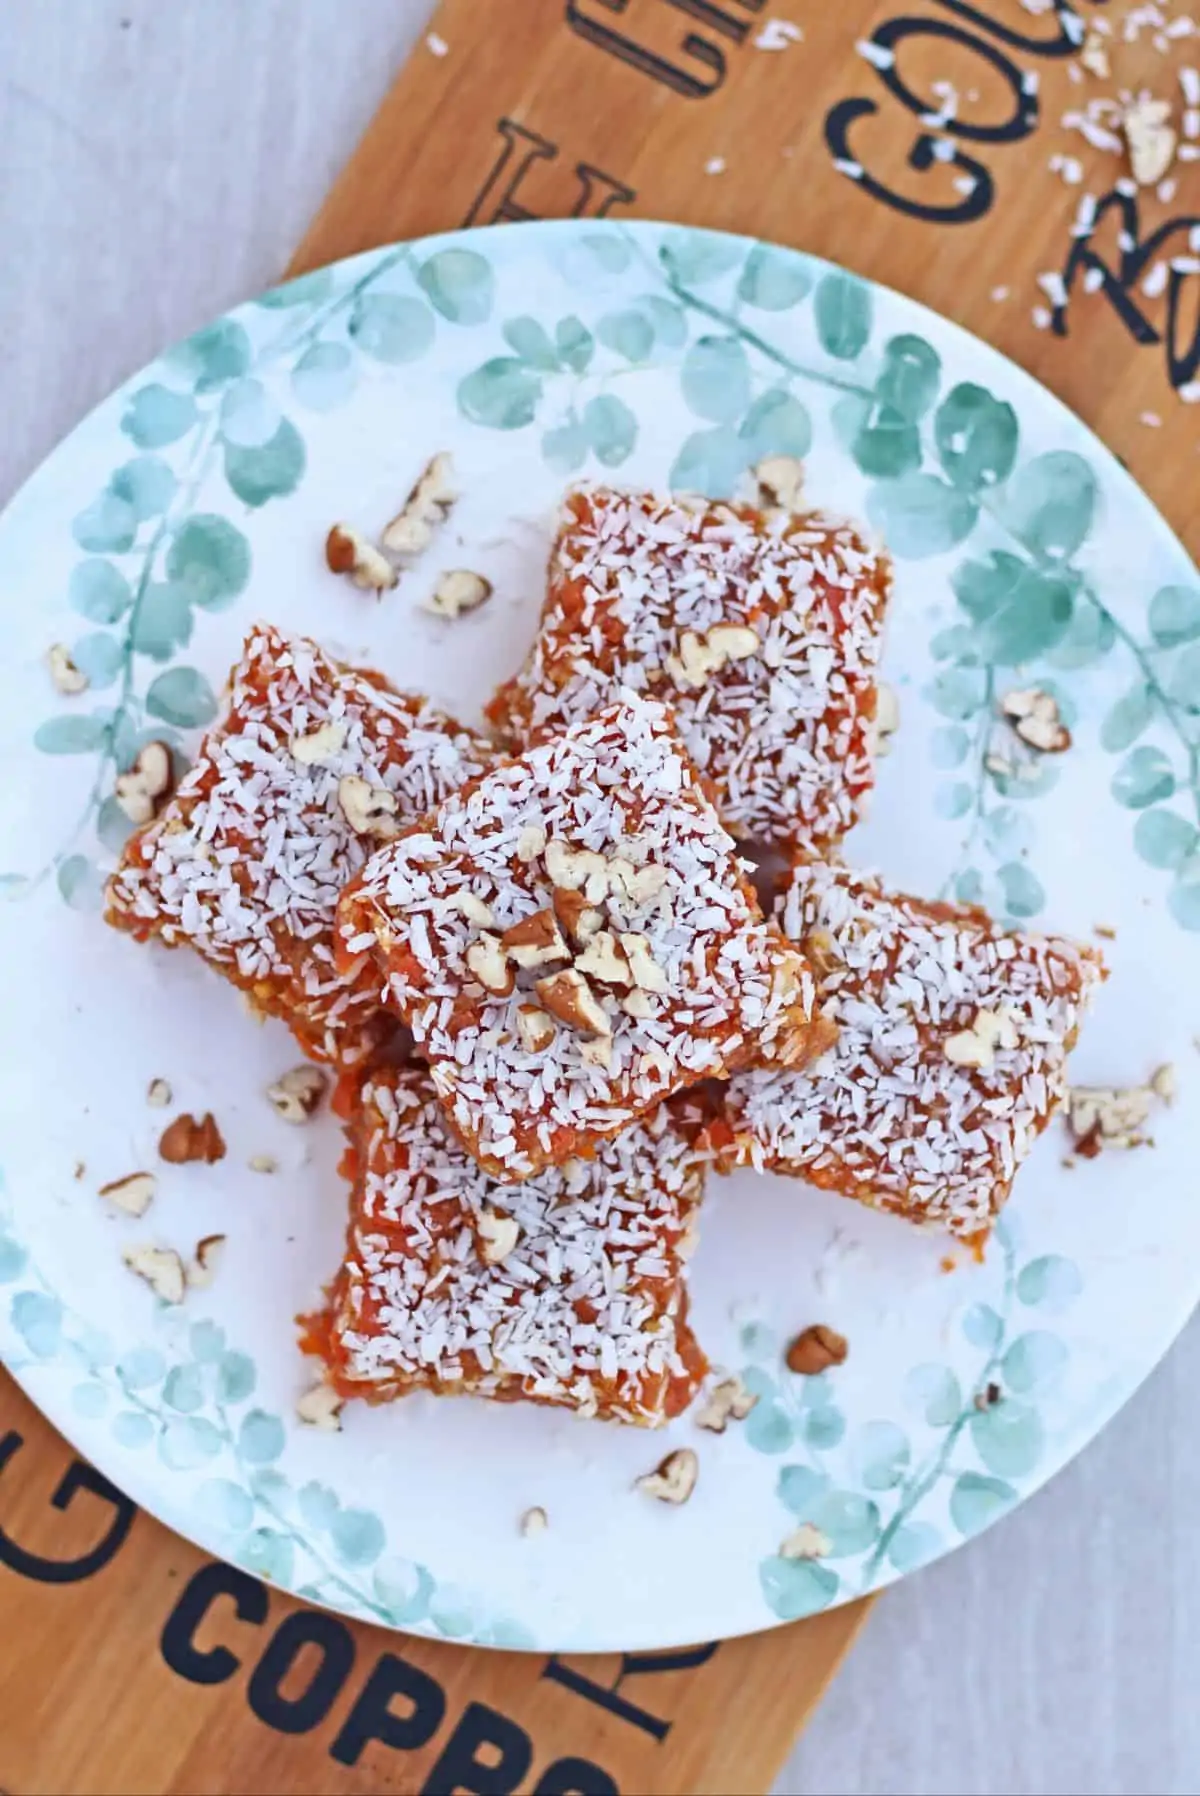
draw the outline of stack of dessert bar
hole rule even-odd
[[[851,525],[823,514],[588,488],[567,495],[537,636],[520,671],[491,700],[488,736],[268,625],[251,632],[227,707],[171,801],[130,842],[109,890],[109,921],[139,938],[190,945],[339,1073],[336,1104],[346,1128],[350,1213],[345,1259],[305,1337],[339,1395],[386,1400],[416,1389],[536,1400],[652,1427],[688,1406],[708,1368],[688,1321],[685,1273],[707,1170],[746,1165],[790,1174],[982,1245],[1022,1160],[1064,1095],[1066,1057],[1102,965],[1094,952],[1055,938],[1000,931],[982,911],[896,895],[837,858],[871,783],[879,640],[891,584],[890,561]],[[768,918],[751,882],[747,849],[772,849],[788,867]],[[412,1046],[400,1064],[391,1045],[402,1023]]]

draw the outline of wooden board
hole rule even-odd
[[[1149,32],[1113,53],[1114,83],[1071,83],[1069,5],[1035,16],[1015,0],[908,0],[902,17],[893,5],[743,0],[446,0],[294,259],[293,273],[390,238],[532,216],[654,216],[728,227],[804,246],[914,294],[998,345],[1052,386],[1121,454],[1196,551],[1197,412],[1184,403],[1200,375],[1196,268],[1174,268],[1157,298],[1140,291],[1154,256],[1200,254],[1200,165],[1180,169],[1176,196],[1118,193],[1119,161],[1099,159],[1100,223],[1092,237],[1070,234],[1082,186],[1065,186],[1047,160],[1081,150],[1057,125],[1063,111],[1116,84],[1170,94],[1188,42],[1163,56]],[[752,1792],[765,1791],[866,1613],[862,1604],[762,1637],[674,1653],[557,1661],[402,1638],[308,1608],[201,1554],[146,1517],[78,1460],[7,1380],[0,1383],[0,1612],[9,1649],[0,1661],[0,1788],[24,1796],[159,1792],[517,1791]],[[928,123],[947,96],[946,79],[959,95],[959,119]],[[1037,281],[1059,273],[1067,301],[1054,307]]]

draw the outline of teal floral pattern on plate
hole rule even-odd
[[[983,903],[1012,923],[1117,928],[1112,977],[1080,1054],[1083,1076],[1122,1084],[1193,1051],[1179,996],[1196,970],[1200,927],[1200,582],[1183,551],[1113,459],[1045,390],[983,345],[901,297],[793,251],[696,230],[584,221],[451,236],[370,253],[274,290],[172,349],[83,421],[0,521],[10,600],[0,620],[7,786],[0,797],[1,1153],[9,1173],[0,1272],[9,1287],[0,1333],[7,1361],[57,1423],[137,1498],[209,1547],[311,1598],[389,1623],[501,1644],[586,1648],[664,1644],[789,1620],[882,1585],[948,1550],[1022,1500],[1087,1440],[1155,1362],[1193,1305],[1197,1241],[1187,1103],[1157,1121],[1154,1157],[1066,1172],[1050,1139],[1035,1154],[985,1264],[941,1272],[942,1245],[806,1188],[739,1175],[715,1193],[694,1278],[702,1337],[761,1397],[746,1424],[716,1439],[678,1423],[665,1444],[540,1413],[421,1401],[349,1418],[340,1436],[305,1431],[293,1416],[305,1380],[292,1318],[315,1303],[340,1249],[336,1129],[323,1119],[301,1150],[255,1095],[292,1058],[281,1031],[251,1030],[229,994],[185,957],[135,950],[99,926],[103,881],[129,830],[112,785],[148,739],[168,740],[181,768],[217,709],[223,677],[256,615],[311,633],[471,715],[532,632],[556,496],[575,477],[739,493],[764,455],[803,456],[812,499],[869,519],[896,553],[898,580],[885,671],[899,695],[903,724],[851,853],[915,889]],[[155,1307],[119,1263],[136,1227],[106,1212],[95,1187],[154,1153],[145,1081],[168,1073],[181,1107],[214,1108],[236,1146],[217,1174],[166,1168],[143,1234],[181,1247],[208,1231],[228,1234],[227,1268],[178,1312]],[[378,531],[432,452],[452,450],[464,497],[431,555],[378,604],[325,572],[321,543],[336,518]],[[1063,757],[1015,754],[997,703],[1018,685],[1053,692],[1075,744]],[[665,1445],[699,1441],[702,1483],[686,1510],[667,1514],[629,1489]],[[811,1380],[785,1371],[786,1339],[813,1318],[841,1327],[853,1344],[846,1366]],[[449,626],[420,608],[437,571],[478,566],[497,594],[482,612]],[[62,642],[89,683],[81,696],[57,696],[41,663]],[[804,1520],[831,1541],[820,1560],[788,1560],[777,1547]],[[552,1514],[542,1542],[522,1541],[516,1521],[534,1503]],[[273,1181],[246,1169],[266,1147],[282,1161]],[[620,1595],[606,1565],[630,1570]]]

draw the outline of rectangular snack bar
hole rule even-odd
[[[370,1050],[392,1024],[380,1006],[381,980],[371,959],[340,973],[334,968],[333,931],[338,894],[383,838],[425,811],[496,758],[488,746],[419,697],[395,692],[380,675],[340,665],[312,642],[262,625],[251,632],[233,675],[227,715],[205,736],[193,767],[157,818],[131,838],[107,890],[107,921],[142,940],[155,937],[170,945],[188,944],[248,995],[255,1008],[285,1020],[311,1056],[349,1065]]]
[[[1065,1095],[1067,1054],[1105,968],[1096,951],[1057,937],[1001,931],[982,910],[892,894],[870,875],[799,859],[779,905],[783,929],[820,970],[822,997],[840,1027],[836,1045],[809,1070],[793,1073],[756,1070],[739,1073],[727,1089],[724,1152],[737,1162],[796,1176],[915,1221],[938,1223],[969,1243],[983,1243],[1010,1192],[1014,1175]]]
[[[324,1358],[329,1380],[340,1394],[384,1402],[417,1389],[564,1405],[586,1415],[656,1426],[687,1407],[708,1366],[688,1324],[683,1262],[690,1250],[705,1169],[686,1116],[677,1106],[665,1105],[586,1161],[576,1160],[515,1186],[497,1186],[453,1137],[425,1068],[385,1068],[343,1078],[338,1105],[349,1114],[346,1172],[353,1186],[347,1248],[326,1312],[309,1326],[306,1344]]]
[[[550,564],[548,592],[537,637],[522,670],[496,693],[486,712],[506,740],[523,747],[596,712],[624,686],[668,703],[676,711],[683,740],[732,834],[761,843],[827,850],[851,828],[873,779],[872,733],[881,627],[892,580],[890,558],[869,546],[852,525],[829,516],[604,489],[571,492]]]
[[[459,1136],[490,1174],[510,1182],[592,1150],[677,1090],[720,1074],[756,1053],[797,1065],[826,1045],[830,1026],[814,1011],[815,984],[803,958],[767,926],[730,838],[703,792],[663,707],[629,696],[596,717],[476,780],[375,856],[344,895],[339,910],[339,951],[350,963],[377,947],[387,976],[389,998],[410,1029]]]

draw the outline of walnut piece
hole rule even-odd
[[[1094,1158],[1107,1147],[1126,1150],[1149,1144],[1149,1138],[1144,1132],[1144,1127],[1161,1095],[1154,1082],[1155,1077],[1160,1080],[1165,1069],[1161,1068],[1147,1085],[1128,1088],[1072,1087],[1067,1094],[1067,1120],[1074,1139],[1074,1151],[1083,1158]]]
[[[964,1068],[990,1069],[994,1062],[996,1049],[1011,1050],[1019,1045],[1019,1036],[1012,1012],[1005,1008],[994,1011],[981,1008],[970,1027],[950,1035],[943,1044],[943,1054],[954,1065]]]
[[[261,1175],[273,1175],[278,1171],[279,1163],[275,1156],[263,1152],[249,1157],[247,1164],[249,1170]]]
[[[158,1144],[159,1157],[170,1164],[185,1164],[199,1162],[215,1164],[225,1157],[226,1146],[212,1112],[207,1112],[199,1122],[191,1113],[181,1113],[164,1129]]]
[[[1079,54],[1079,63],[1085,70],[1101,80],[1111,79],[1111,66],[1104,38],[1095,30],[1089,31]]]
[[[326,538],[325,553],[327,565],[334,573],[348,575],[359,588],[380,592],[396,587],[398,579],[397,571],[378,548],[348,523],[334,523]]]
[[[517,1033],[520,1043],[527,1051],[538,1053],[549,1047],[557,1031],[553,1019],[536,1005],[520,1005],[517,1012]]]
[[[544,852],[547,844],[546,830],[540,824],[525,825],[520,832],[516,848],[517,859],[525,864],[529,864]]]
[[[630,965],[622,949],[611,932],[600,928],[592,935],[585,948],[575,961],[576,971],[608,985],[628,986],[633,982]]]
[[[582,891],[555,887],[553,901],[554,913],[568,939],[577,949],[584,947],[594,934],[603,927],[604,916],[601,910],[589,905]]]
[[[391,840],[398,832],[399,826],[396,820],[398,801],[394,794],[383,787],[373,786],[361,776],[349,775],[339,779],[337,793],[339,807],[350,828],[358,835],[374,837],[379,840]]]
[[[825,1557],[832,1551],[833,1543],[827,1535],[812,1523],[803,1521],[779,1546],[779,1557],[790,1560],[804,1560]]]
[[[531,1538],[545,1534],[549,1525],[547,1513],[541,1506],[534,1506],[524,1512],[520,1519],[519,1526],[522,1537]]]
[[[343,1400],[332,1386],[324,1382],[318,1382],[302,1395],[295,1404],[295,1414],[300,1422],[317,1430],[327,1432],[338,1432],[341,1428],[340,1416]]]
[[[611,1022],[584,976],[573,967],[537,980],[535,988],[545,1010],[573,1029],[594,1036],[611,1036]]]
[[[804,1329],[789,1345],[785,1358],[788,1369],[800,1375],[813,1376],[844,1363],[848,1355],[848,1343],[845,1337],[824,1324],[814,1324]]]
[[[459,911],[470,923],[482,929],[491,929],[494,925],[494,917],[490,906],[472,892],[464,890],[456,894],[454,902]]]
[[[803,495],[804,477],[804,464],[798,457],[782,454],[776,454],[763,458],[752,470],[761,500],[768,505],[791,511],[798,510]]]
[[[550,839],[545,846],[545,866],[553,887],[568,891],[581,891],[589,905],[599,904],[607,897],[609,890],[607,863],[604,856],[596,851],[571,848],[569,844],[557,839]]]
[[[645,1020],[653,1016],[655,1008],[648,992],[635,986],[620,997],[618,1001],[623,1012],[636,1020]]]
[[[462,569],[448,571],[440,575],[424,608],[437,616],[454,619],[478,610],[492,595],[493,589],[489,581],[477,573]]]
[[[747,1390],[739,1376],[731,1375],[716,1384],[697,1413],[695,1419],[697,1426],[715,1433],[724,1433],[730,1420],[740,1421],[749,1415],[759,1400],[758,1395]]]
[[[174,790],[174,768],[169,745],[156,740],[142,745],[131,767],[116,778],[113,797],[129,821],[140,827],[152,821]]]
[[[547,907],[522,919],[505,930],[500,938],[501,945],[519,969],[528,970],[570,962],[570,952],[560,930],[553,910]]]
[[[608,873],[611,891],[631,906],[636,907],[649,903],[663,891],[669,877],[666,867],[650,864],[637,869],[624,857],[615,857],[608,862]]]
[[[149,1106],[155,1108],[165,1108],[171,1104],[173,1097],[172,1089],[168,1081],[159,1077],[151,1080],[147,1089],[146,1100]]]
[[[451,455],[441,452],[432,457],[409,494],[402,508],[385,528],[382,537],[382,546],[391,553],[407,558],[414,558],[429,548],[435,527],[447,517],[458,495],[453,479]]]
[[[747,659],[759,651],[760,641],[756,631],[748,626],[732,624],[717,624],[702,636],[691,630],[684,631],[679,639],[678,654],[668,657],[667,667],[678,684],[694,688],[704,687],[712,675],[722,670],[729,662]]]
[[[186,1283],[193,1288],[204,1288],[211,1284],[223,1254],[226,1238],[222,1233],[200,1238],[195,1248],[192,1263],[186,1270]]]
[[[501,939],[488,931],[484,931],[467,948],[465,959],[467,968],[484,989],[496,996],[506,996],[512,991],[515,981],[515,974]]]
[[[644,991],[655,993],[665,992],[667,988],[667,977],[662,968],[654,961],[648,937],[635,932],[626,932],[620,936],[621,946],[626,956],[634,984]]]
[[[289,750],[293,758],[303,766],[325,765],[340,752],[346,741],[346,726],[338,721],[328,721],[307,734],[293,737],[289,740]]]
[[[137,1218],[144,1215],[154,1197],[156,1189],[156,1179],[152,1173],[139,1171],[104,1185],[99,1189],[99,1195],[124,1213]]]
[[[127,1267],[146,1282],[161,1300],[170,1304],[182,1303],[186,1289],[185,1269],[179,1254],[173,1250],[147,1246],[125,1249],[122,1258]]]
[[[513,1217],[485,1206],[480,1213],[478,1221],[478,1231],[481,1243],[480,1255],[486,1265],[500,1264],[515,1248],[520,1238],[520,1227]]]
[[[1039,753],[1060,753],[1070,748],[1072,741],[1071,733],[1062,720],[1057,702],[1052,694],[1037,688],[1012,690],[1001,698],[999,707],[1002,715],[1011,723],[1018,738]]]
[[[1155,186],[1166,175],[1174,160],[1177,140],[1176,133],[1170,124],[1171,109],[1170,102],[1142,94],[1126,106],[1122,122],[1130,157],[1131,172],[1138,186]]]
[[[289,1070],[267,1089],[266,1095],[273,1108],[285,1121],[295,1124],[305,1123],[316,1113],[329,1083],[326,1074],[313,1065],[301,1064]]]
[[[641,1476],[635,1482],[635,1488],[663,1502],[680,1506],[689,1499],[697,1483],[699,1466],[697,1454],[691,1448],[682,1448],[669,1453],[653,1472]]]
[[[46,658],[53,685],[58,692],[65,696],[75,696],[86,690],[90,684],[89,678],[75,663],[66,645],[55,642],[47,652]]]

